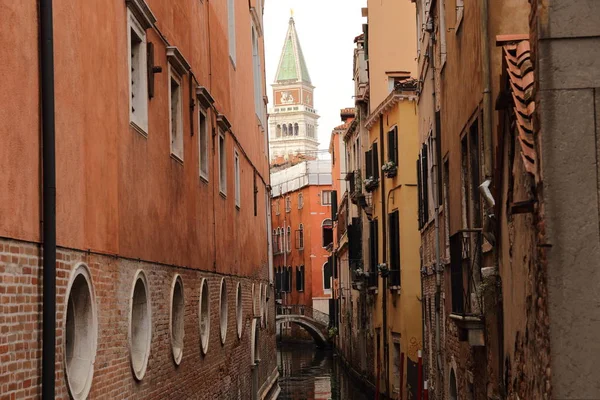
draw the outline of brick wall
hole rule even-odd
[[[63,357],[66,289],[74,266],[81,261],[89,267],[94,289],[98,323],[96,356],[90,398],[157,398],[232,399],[245,398],[252,390],[251,367],[252,282],[258,287],[260,282],[237,276],[227,276],[195,270],[155,264],[69,250],[59,249],[57,253],[57,303],[56,398],[69,398],[65,376]],[[41,337],[42,299],[40,247],[35,244],[0,239],[0,391],[2,399],[39,398],[41,387]],[[131,370],[128,340],[130,297],[134,276],[138,269],[143,269],[147,277],[152,313],[152,338],[147,370],[141,382],[135,380]],[[183,357],[179,367],[173,361],[169,331],[169,319],[171,284],[176,272],[183,280],[185,304],[185,329]],[[275,371],[276,365],[274,297],[270,295],[266,328],[260,328],[260,342],[259,387]],[[211,319],[208,352],[204,357],[201,353],[198,314],[200,283],[202,278],[206,278],[209,286]],[[228,296],[228,331],[225,345],[221,345],[219,333],[219,285],[222,277],[226,279]],[[237,338],[235,296],[236,282],[242,283],[243,311],[243,330],[241,339]],[[237,391],[227,392],[233,387],[238,387]]]

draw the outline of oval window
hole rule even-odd
[[[202,279],[200,293],[199,315],[200,329],[201,345],[202,353],[206,354],[208,349],[210,328],[210,309],[209,288],[208,283],[206,279]]]
[[[141,380],[145,374],[150,351],[151,341],[151,306],[148,293],[146,276],[142,271],[138,271],[134,279],[134,283],[131,298],[129,337],[129,343],[132,369],[136,379]]]
[[[237,330],[238,338],[241,338],[242,334],[243,326],[243,307],[242,294],[241,283],[237,283],[236,298],[236,314]]]
[[[86,265],[81,263],[77,265],[72,275],[68,290],[64,348],[66,373],[69,390],[74,399],[84,399],[88,396],[92,382],[94,370],[94,364],[97,347],[97,319],[95,299],[90,273]]]
[[[225,344],[226,336],[227,334],[228,316],[227,295],[226,284],[224,277],[221,281],[220,290],[220,335],[222,344]]]
[[[175,275],[172,286],[171,301],[170,326],[171,344],[174,361],[176,365],[180,364],[182,358],[183,352],[184,324],[184,295],[182,279],[179,275]]]

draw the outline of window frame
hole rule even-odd
[[[207,182],[209,181],[209,177],[210,165],[209,160],[210,148],[208,118],[207,111],[200,107],[198,114],[198,137],[199,159],[199,176]],[[205,147],[204,150],[202,144],[204,137]],[[204,129],[202,128],[204,125]]]
[[[238,211],[241,207],[241,179],[240,158],[237,149],[234,149],[234,178],[235,204]]]
[[[139,132],[144,136],[148,136],[148,86],[147,63],[147,36],[142,24],[134,14],[128,7],[127,13],[128,17],[127,22],[127,37],[128,55],[129,97],[128,101],[129,107],[129,123]],[[140,92],[138,94],[138,98],[141,98],[141,111],[136,115],[134,110],[134,103],[132,99],[134,95],[132,67],[133,50],[131,45],[132,37],[132,31],[138,36],[141,42],[139,46],[140,52],[140,56],[137,63],[140,76],[141,84]]]
[[[182,163],[184,160],[184,139],[183,116],[183,90],[182,86],[183,82],[183,78],[175,71],[173,66],[169,65],[168,82],[169,94],[168,98],[169,104],[169,123],[170,145],[170,155]],[[174,130],[173,123],[173,89],[172,87],[173,83],[177,83],[177,98],[176,119],[177,123]],[[181,145],[178,147],[174,146],[177,144]]]
[[[228,32],[228,47],[229,57],[233,67],[236,68],[236,42],[235,9],[235,0],[228,0],[227,6],[227,10]]]
[[[330,265],[329,261],[327,261],[323,264],[322,269],[322,281],[324,294],[331,294],[332,290],[333,282],[332,283],[333,273],[333,269],[332,271],[333,266],[330,266]],[[326,267],[327,267],[331,268],[331,272],[329,275],[329,288],[327,288],[326,283]]]
[[[321,205],[324,206],[331,206],[332,202],[331,193],[334,191],[332,190],[322,190],[321,193]],[[328,198],[328,202],[326,203],[324,199],[327,197]]]
[[[327,218],[322,221],[321,225],[322,233],[322,248],[326,248],[334,242],[333,233],[333,221],[331,218]],[[327,229],[331,230],[331,240],[330,242],[326,244],[325,241],[325,229]],[[329,228],[326,228],[326,221],[329,221],[331,225]]]
[[[298,209],[302,209],[304,204],[303,193],[300,192],[298,195]]]
[[[222,196],[227,197],[227,176],[226,137],[222,130],[219,130],[218,144],[219,156],[219,191]]]

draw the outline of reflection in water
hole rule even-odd
[[[319,349],[310,345],[289,345],[281,344],[278,350],[278,363],[280,375],[279,382],[282,390],[279,397],[280,400],[366,400],[370,398],[367,394],[363,394],[361,388],[355,385],[351,377],[347,374],[338,358],[329,350]]]

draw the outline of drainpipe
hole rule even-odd
[[[440,183],[440,170],[441,166],[437,164],[438,157],[437,153],[438,149],[436,144],[437,139],[437,122],[435,117],[436,111],[436,73],[434,43],[434,35],[430,33],[430,46],[432,54],[430,58],[432,69],[432,82],[433,88],[432,92],[433,98],[433,129],[432,129],[434,141],[433,173],[432,175],[433,181],[434,215],[435,254],[436,258],[435,267],[436,284],[435,303],[435,332],[436,354],[436,391],[440,386],[440,372],[442,369],[442,361],[440,344],[441,326],[441,269],[440,231],[439,226],[439,209],[438,186]]]
[[[492,176],[492,122],[491,99],[491,86],[490,63],[489,28],[489,0],[482,0],[481,11],[481,33],[482,43],[481,47],[482,67],[484,89],[483,92],[483,123],[484,145],[484,168],[485,180],[491,180]]]
[[[52,0],[40,0],[40,60],[41,76],[40,81],[41,89],[42,125],[42,159],[43,173],[42,177],[43,193],[43,234],[43,321],[42,376],[42,397],[49,400],[55,398],[55,363],[56,299],[56,184],[55,157],[55,110],[54,87],[53,34],[53,15]]]
[[[384,360],[385,382],[386,397],[390,398],[389,385],[389,349],[388,338],[387,315],[387,291],[388,277],[384,276],[382,281],[383,285],[382,301],[383,321]],[[385,184],[385,180],[383,176],[381,176],[380,183],[381,187],[382,219],[382,257],[383,263],[387,265],[387,222],[386,207]],[[385,151],[384,150],[384,139],[383,116],[380,116],[379,120],[380,136],[380,163],[377,167],[384,164]]]

